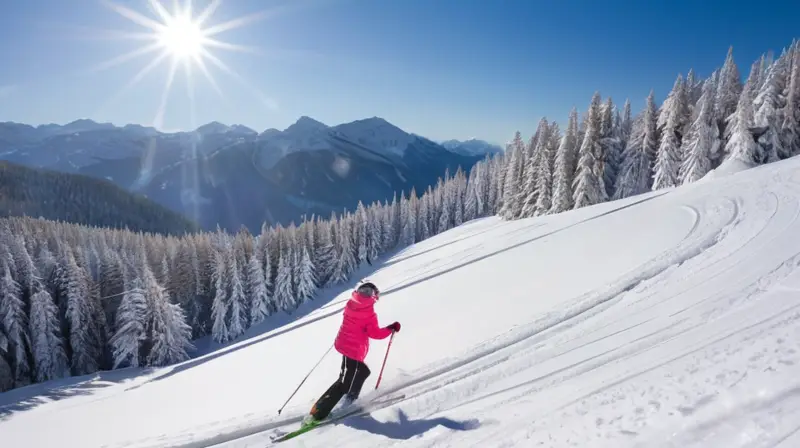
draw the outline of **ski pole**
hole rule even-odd
[[[395,332],[393,331],[390,337],[390,340],[388,344],[386,352],[380,372],[376,384],[375,389],[377,390],[382,378],[382,376],[386,362],[388,358],[389,350],[390,350]]]
[[[285,406],[286,406],[293,397],[299,390],[300,388],[321,362],[330,351],[334,345],[332,344],[315,365],[311,370],[300,383],[283,405],[278,411],[278,415],[280,415]]]

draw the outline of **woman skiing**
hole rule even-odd
[[[303,424],[312,424],[325,419],[340,400],[345,395],[345,405],[352,403],[359,396],[362,386],[371,373],[364,361],[369,350],[369,339],[384,339],[394,332],[399,332],[401,326],[397,321],[386,327],[379,327],[377,316],[374,310],[374,303],[379,300],[379,290],[372,282],[364,282],[353,292],[344,309],[343,320],[333,346],[342,355],[342,359],[339,377],[317,401],[312,407],[309,415],[304,420]]]

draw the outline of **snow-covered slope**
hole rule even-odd
[[[491,218],[475,221],[406,249],[385,262],[370,278],[384,289],[377,311],[383,325],[399,319],[403,330],[395,337],[380,389],[372,392],[388,341],[374,341],[367,362],[373,369],[362,397],[406,395],[403,400],[288,441],[284,446],[411,447],[734,447],[800,447],[800,161],[796,158],[668,191],[661,191],[554,216],[511,222]],[[279,417],[276,412],[333,341],[346,292],[286,325],[182,364],[149,372],[125,371],[14,390],[0,396],[0,430],[4,446],[47,447],[268,446],[270,435],[291,429],[338,373],[339,358],[328,355]]]

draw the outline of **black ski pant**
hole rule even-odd
[[[311,413],[316,419],[321,420],[327,417],[343,396],[347,395],[349,399],[353,400],[357,399],[364,383],[371,373],[367,365],[362,362],[343,356],[339,376],[339,377],[317,401],[312,408]]]

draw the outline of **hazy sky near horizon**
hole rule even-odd
[[[437,140],[475,137],[499,143],[510,140],[517,129],[529,136],[542,116],[564,123],[572,106],[585,111],[595,90],[621,104],[630,97],[635,112],[642,107],[651,88],[660,104],[678,74],[693,68],[702,78],[721,65],[730,45],[744,81],[754,60],[769,49],[778,54],[796,37],[800,3],[793,1],[759,2],[757,8],[721,0],[656,2],[631,0],[614,2],[505,0],[229,0],[220,2],[206,23],[209,27],[247,16],[242,26],[221,31],[212,38],[256,50],[238,51],[211,47],[207,48],[230,72],[205,59],[213,84],[195,64],[179,67],[168,90],[170,56],[126,90],[122,88],[159,55],[158,51],[139,54],[117,64],[108,63],[151,42],[126,35],[153,31],[116,12],[108,3],[118,4],[158,21],[159,17],[146,0],[25,0],[0,4],[0,120],[33,124],[66,123],[82,117],[117,124],[157,125],[162,130],[191,129],[211,121],[246,125],[260,132],[269,127],[283,129],[305,114],[330,125],[379,115],[403,129]],[[194,0],[193,10],[198,15],[211,0]],[[175,0],[160,0],[171,11]]]

